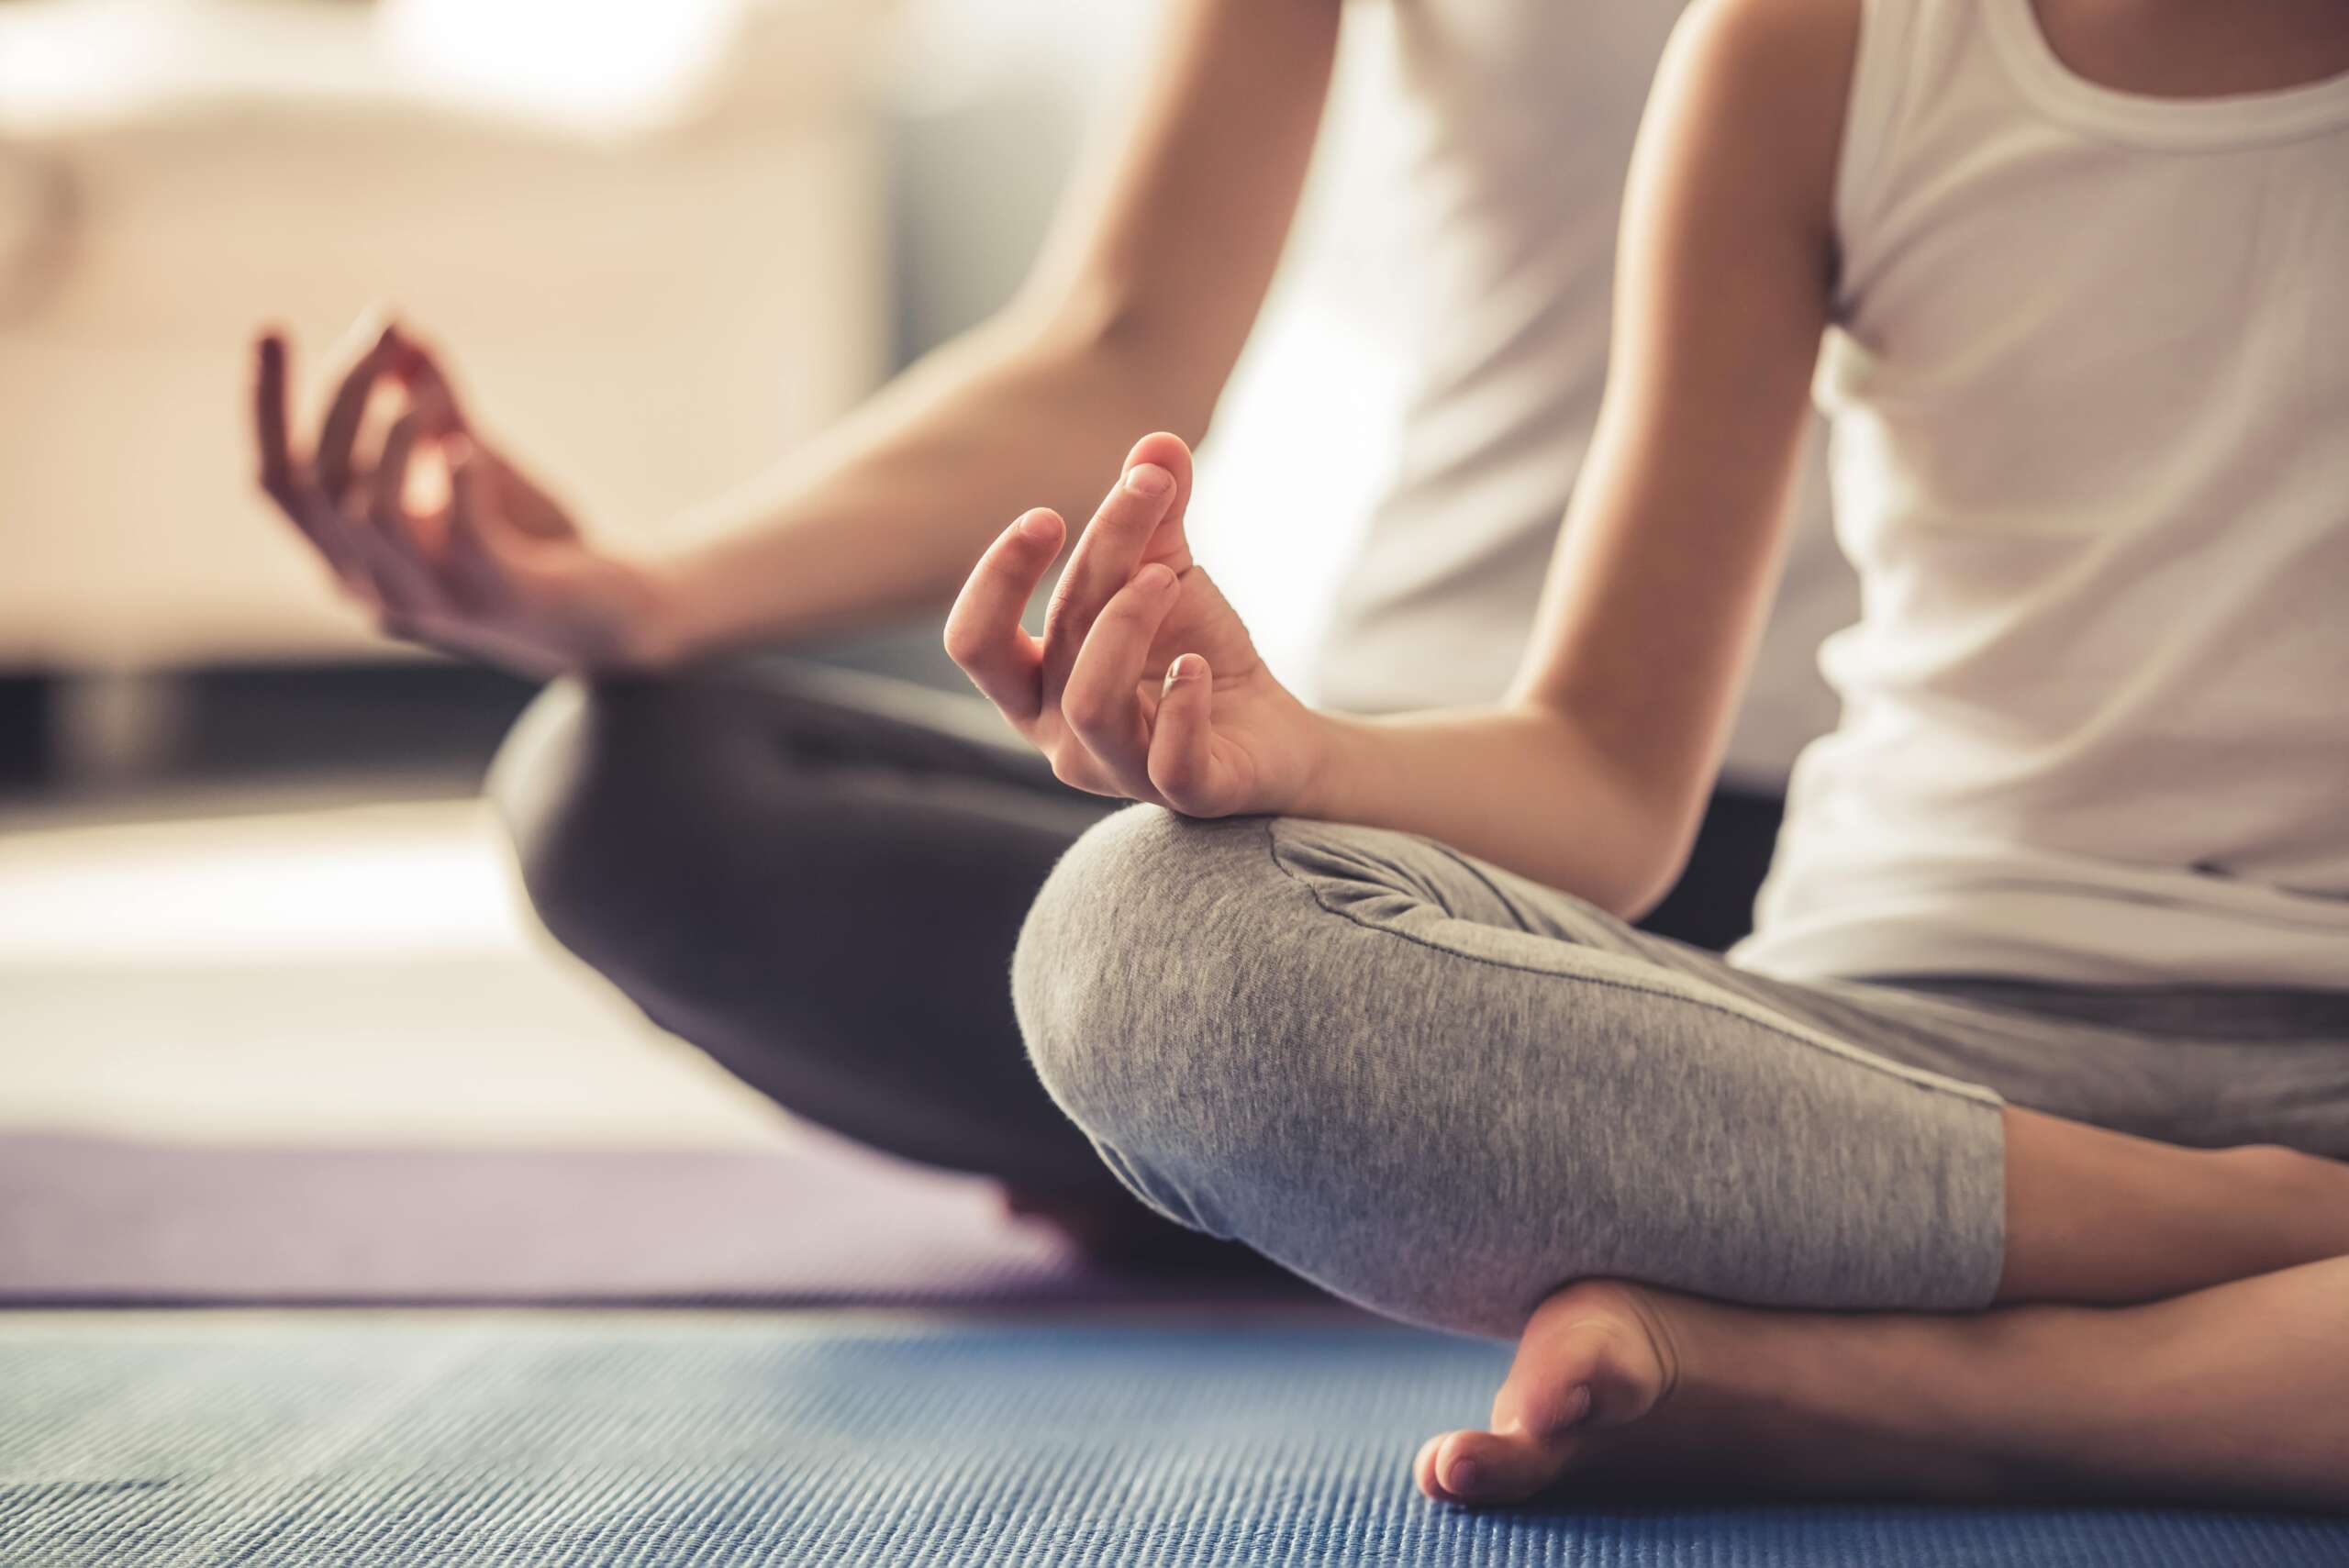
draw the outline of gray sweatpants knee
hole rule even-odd
[[[1887,1061],[1639,955],[1645,939],[1586,906],[1405,834],[1280,818],[1196,822],[1140,806],[1093,828],[1055,868],[1029,917],[1013,962],[1015,1006],[1037,1071],[1056,1100],[1139,1195],[1186,1225],[1241,1240],[1340,1294],[1397,1317],[1464,1331],[1509,1336],[1542,1297],[1570,1279],[1605,1273],[1775,1306],[1964,1307],[1989,1299],[2002,1254],[2002,1162],[1996,1095]]]

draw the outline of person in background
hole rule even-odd
[[[1121,1179],[1155,1207],[1393,1316],[1520,1342],[1486,1428],[1430,1439],[1415,1474],[1437,1499],[1499,1504],[1577,1478],[1984,1499],[2082,1494],[2349,1509],[2349,8],[2329,0],[2221,8],[2167,0],[1701,0],[1667,52],[1631,168],[1613,368],[1526,661],[1501,702],[1371,720],[1308,707],[1270,673],[1187,543],[1188,452],[1171,434],[1145,437],[1075,547],[1039,642],[1016,612],[1071,531],[1051,509],[1019,515],[980,560],[947,624],[949,650],[1063,776],[1146,802],[1094,828],[1054,868],[1016,950],[1014,1002],[1040,1073]],[[1768,593],[1814,386],[1832,413],[1839,528],[1860,568],[1865,615],[1828,650],[1845,718],[1801,757],[1756,931],[1724,958],[1627,925],[1671,880],[1695,830]]]
[[[1002,1178],[1019,1206],[1052,1217],[1104,1253],[1190,1261],[1199,1250],[1126,1195],[1038,1083],[1015,1028],[1006,978],[1020,919],[1055,860],[1115,802],[1063,783],[974,699],[802,664],[751,667],[719,657],[942,615],[974,554],[1011,511],[1041,496],[1072,506],[1117,472],[1133,430],[1160,427],[1198,440],[1260,310],[1321,121],[1341,23],[1341,0],[1169,0],[1156,40],[1024,290],[993,319],[933,353],[669,553],[637,559],[603,547],[459,403],[440,355],[402,324],[365,336],[306,439],[289,429],[284,339],[257,347],[262,484],[388,634],[557,682],[524,720],[492,777],[533,901],[551,931],[662,1023],[788,1109],[902,1157]],[[1555,521],[1577,484],[1604,382],[1620,191],[1642,100],[1679,5],[1397,0],[1392,20],[1412,146],[1394,184],[1413,247],[1408,281],[1425,321],[1394,484],[1370,520],[1314,674],[1326,701],[1366,714],[1497,698],[1526,639]],[[1655,929],[1718,947],[1742,934],[1774,838],[1785,766],[1832,714],[1812,664],[1818,637],[1844,618],[1849,589],[1814,487],[1792,552],[1798,570],[1704,838]],[[466,508],[420,503],[413,473],[445,461]]]

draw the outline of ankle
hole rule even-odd
[[[2007,1257],[1997,1297],[1999,1302],[2052,1301],[2117,1304],[2172,1296],[2349,1251],[2349,1168],[2269,1145],[2215,1150],[2176,1145],[2009,1109]]]
[[[1691,1301],[1674,1319],[1684,1371],[1679,1419],[1702,1430],[1701,1451],[1722,1475],[1753,1475],[1806,1493],[1867,1495],[1907,1492],[1950,1497],[1988,1496],[2011,1479],[1992,1441],[1998,1413],[1985,1406],[1984,1384],[2012,1361],[2026,1324],[2007,1314],[1950,1315],[1792,1312]]]

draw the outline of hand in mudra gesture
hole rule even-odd
[[[946,624],[946,650],[979,688],[1052,763],[1056,777],[1082,790],[1154,803],[1197,817],[1288,810],[1300,799],[1319,761],[1320,737],[1315,716],[1264,667],[1242,622],[1192,553],[1183,528],[1192,479],[1191,452],[1177,437],[1161,433],[1142,439],[1080,538],[1049,607],[1041,640],[1020,627],[1020,613],[1059,551],[1067,529],[1060,516],[1044,508],[1024,514],[989,547],[962,591]]]
[[[535,675],[584,668],[626,667],[653,661],[658,651],[657,596],[650,573],[623,556],[591,543],[560,504],[529,479],[469,421],[437,356],[395,324],[366,332],[337,384],[311,443],[296,442],[287,410],[289,344],[282,333],[265,332],[255,342],[254,413],[261,486],[321,558],[344,593],[360,604],[385,634]]]

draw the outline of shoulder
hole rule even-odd
[[[1839,67],[1847,74],[1857,47],[1865,0],[1695,0],[1686,9],[1675,29],[1672,50],[1690,62],[1761,86],[1775,83],[1796,92]]]
[[[1761,182],[1824,219],[1830,203],[1863,22],[1864,0],[1696,0],[1684,14],[1659,70],[1651,116],[1670,123],[1672,140],[1690,139],[1720,159],[1733,161],[1742,177]]]

